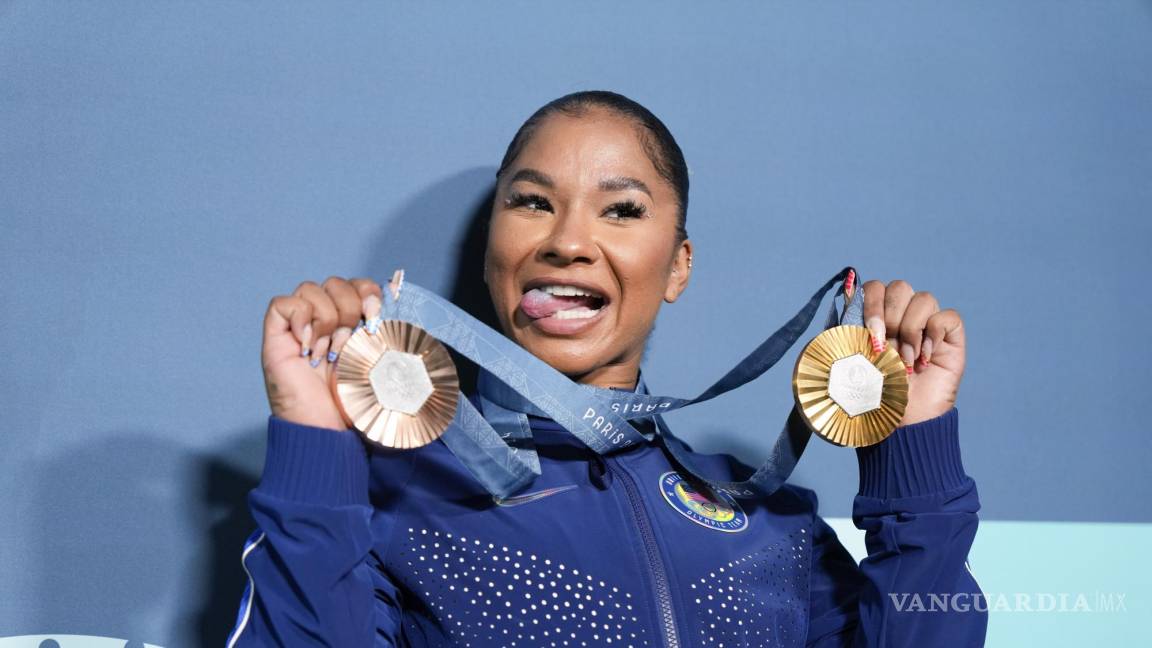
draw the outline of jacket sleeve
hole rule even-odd
[[[979,501],[975,483],[962,469],[958,436],[958,413],[955,407],[939,417],[899,428],[882,443],[857,450],[860,470],[860,487],[853,506],[854,526],[864,531],[868,555],[858,567],[825,522],[817,516],[814,536],[808,645],[823,648],[857,646],[983,646],[987,625],[987,609],[979,587],[968,566],[967,556],[977,530]]]
[[[236,625],[228,639],[227,648],[278,646],[394,646],[398,638],[400,613],[397,590],[382,572],[374,547],[366,449],[354,430],[341,431],[298,425],[270,415],[266,461],[260,484],[248,494],[248,503],[257,527],[243,549],[241,563],[249,579],[239,608]]]

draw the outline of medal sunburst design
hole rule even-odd
[[[333,376],[336,399],[344,414],[366,438],[382,446],[394,448],[415,448],[433,442],[443,434],[455,416],[459,394],[459,381],[454,363],[444,345],[422,328],[400,320],[384,320],[374,335],[363,326],[353,334],[340,353]],[[382,397],[386,401],[414,403],[412,414],[381,403]],[[393,366],[379,367],[387,353],[393,351],[402,354]]]
[[[854,447],[868,446],[884,440],[897,428],[907,406],[908,392],[908,375],[899,354],[890,346],[881,353],[875,353],[872,348],[869,329],[860,326],[842,325],[827,329],[808,343],[799,356],[793,375],[793,390],[799,412],[815,434],[836,445]],[[869,399],[878,395],[878,403],[872,404]],[[882,379],[882,385],[869,383]],[[849,410],[864,410],[853,415]],[[874,367],[876,376],[869,375]],[[836,370],[832,367],[840,362]]]

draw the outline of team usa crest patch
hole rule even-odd
[[[659,484],[662,495],[671,507],[695,523],[719,531],[732,533],[743,531],[748,525],[748,519],[736,500],[726,493],[716,492],[714,500],[697,491],[681,475],[671,470],[661,475]]]

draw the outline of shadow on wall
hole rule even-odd
[[[245,540],[256,529],[247,507],[247,494],[260,482],[256,467],[261,466],[265,449],[265,428],[253,428],[236,438],[234,443],[217,450],[214,455],[200,457],[196,506],[190,507],[192,528],[201,534],[202,551],[193,568],[200,572],[189,575],[189,580],[204,578],[195,608],[181,611],[187,615],[180,631],[186,639],[182,642],[174,641],[170,645],[182,645],[190,635],[195,637],[194,645],[223,646],[234,625],[247,578],[239,559]],[[236,461],[241,457],[250,459],[241,464]]]
[[[495,167],[482,167],[460,172],[427,188],[404,205],[367,251],[370,256],[364,275],[384,282],[396,268],[404,268],[407,278],[430,290],[447,297],[456,305],[491,327],[499,328],[482,272],[488,220],[495,190]],[[467,393],[474,384],[476,372],[470,362],[451,352],[461,375],[461,389]]]
[[[498,328],[482,273],[487,221],[494,194],[495,168],[479,168],[458,173],[423,190],[400,208],[365,252],[368,259],[363,275],[382,281],[403,266],[409,279],[444,296],[488,325]],[[255,530],[247,508],[247,493],[258,484],[259,474],[239,468],[235,457],[265,450],[265,429],[249,431],[237,442],[198,462],[200,492],[189,494],[197,499],[190,508],[196,511],[195,529],[207,533],[208,552],[202,563],[208,579],[188,612],[194,620],[193,645],[222,646],[233,627],[247,578],[239,560],[245,539]],[[453,354],[461,375],[461,389],[469,392],[475,384],[476,371],[469,362]],[[288,278],[290,283],[304,278]],[[258,458],[252,465],[262,465]]]
[[[100,436],[101,442],[70,449],[27,468],[48,480],[27,478],[24,483],[37,485],[30,495],[37,518],[37,536],[24,560],[43,567],[36,571],[36,617],[30,620],[33,627],[102,636],[136,637],[165,646],[173,633],[165,625],[183,614],[202,597],[195,589],[211,580],[195,559],[204,546],[198,531],[210,529],[212,547],[228,542],[235,528],[244,526],[245,512],[232,509],[230,492],[243,492],[255,482],[245,477],[227,485],[218,479],[217,463],[244,461],[263,451],[257,447],[229,447],[216,457],[203,457],[176,442],[166,430],[140,430]],[[254,438],[251,431],[242,438]]]

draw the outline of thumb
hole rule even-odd
[[[929,346],[929,353],[922,353],[925,361],[930,361],[930,355],[932,350],[940,349],[945,342],[963,348],[965,343],[965,335],[962,320],[958,312],[954,309],[946,309],[933,314],[928,320],[925,326],[926,339],[925,344]]]
[[[309,356],[312,333],[313,306],[309,301],[294,295],[284,295],[273,298],[266,313],[263,330],[266,348],[277,338],[282,338],[287,332],[300,346],[300,356]]]

